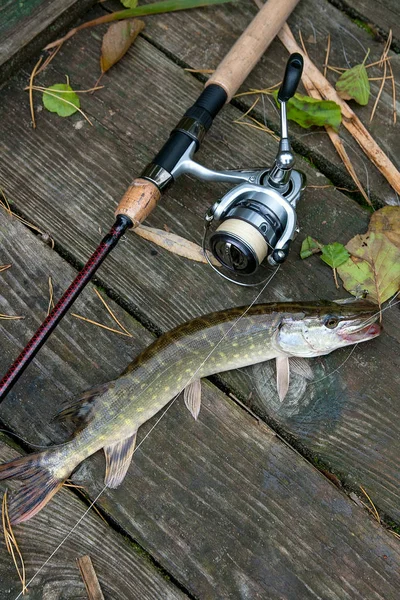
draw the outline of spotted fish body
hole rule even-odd
[[[117,379],[89,391],[77,402],[60,413],[62,418],[69,418],[77,424],[78,430],[73,440],[38,454],[30,455],[0,466],[0,479],[15,477],[26,482],[12,499],[9,512],[12,523],[26,521],[43,507],[71,473],[85,459],[103,447],[106,457],[106,486],[116,487],[122,482],[131,461],[138,428],[160,410],[181,391],[190,389],[201,378],[216,373],[242,367],[276,358],[278,363],[287,367],[289,357],[310,357],[326,354],[339,347],[370,339],[379,335],[381,328],[376,322],[375,309],[363,303],[341,306],[333,303],[283,303],[255,305],[249,308],[236,308],[211,314],[186,323],[163,335],[139,355]],[[189,393],[187,405],[196,417],[199,407],[191,409]]]

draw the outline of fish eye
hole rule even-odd
[[[337,326],[339,322],[338,318],[334,317],[329,317],[325,320],[324,324],[327,328],[332,329],[333,329]]]

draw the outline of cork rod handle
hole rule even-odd
[[[229,102],[240,86],[252,70],[274,38],[278,33],[297,4],[300,0],[268,0],[243,33],[208,80],[205,86],[216,84],[222,87],[227,93],[227,102]]]

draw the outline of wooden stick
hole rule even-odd
[[[281,41],[290,53],[298,52],[303,55],[304,61],[303,82],[305,77],[309,79],[322,98],[336,102],[341,108],[343,124],[360,146],[367,156],[375,165],[385,177],[396,192],[400,193],[400,174],[394,165],[387,156],[381,149],[361,122],[346,102],[342,100],[336,91],[313,63],[304,53],[297,43],[288,25],[284,24],[278,36]]]
[[[105,600],[95,571],[90,556],[86,555],[77,559],[77,563],[81,573],[81,575],[85,585],[88,597],[88,600]]]
[[[217,84],[225,90],[228,96],[227,102],[229,102],[235,93],[259,60],[299,1],[300,0],[268,0],[262,7],[259,13],[252,21],[206,83],[206,85]]]

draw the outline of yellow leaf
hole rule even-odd
[[[400,206],[387,206],[373,213],[369,226],[369,230],[371,231],[383,233],[389,240],[399,248],[400,248]]]
[[[100,62],[102,73],[107,71],[123,57],[140,32],[142,31],[145,25],[144,22],[138,19],[127,19],[111,24],[103,38],[102,47],[102,52]]]
[[[360,288],[367,290],[370,299],[375,301],[380,305],[396,293],[400,287],[400,250],[384,234],[370,231],[363,235],[357,235],[345,246],[352,256],[343,264],[337,270],[345,288],[351,293]]]

